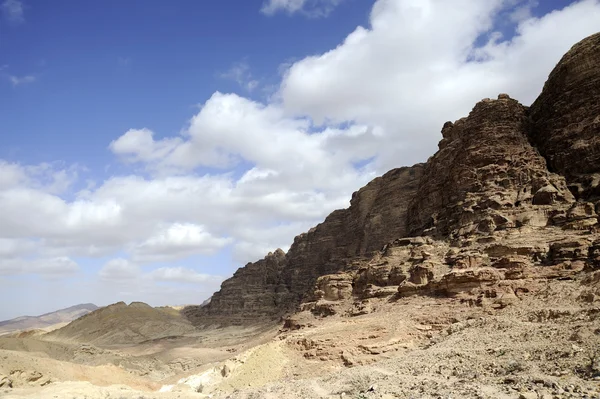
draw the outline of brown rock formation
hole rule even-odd
[[[406,235],[406,209],[417,188],[424,165],[418,164],[412,167],[406,167],[392,170],[374,180],[353,194],[349,208],[332,212],[323,223],[296,237],[287,255],[280,250],[257,262],[248,264],[223,283],[220,291],[214,294],[210,303],[203,307],[187,307],[183,313],[195,324],[218,323],[225,324],[257,321],[266,318],[275,318],[295,308],[307,294],[312,295],[317,278],[342,271],[356,258],[368,258],[390,241]]]
[[[408,221],[412,235],[429,234],[452,239],[471,234],[488,234],[498,229],[510,228],[525,224],[534,224],[544,226],[548,223],[547,207],[560,203],[570,203],[574,200],[563,178],[548,171],[544,160],[528,141],[527,134],[529,127],[526,107],[505,95],[500,95],[498,100],[483,100],[477,104],[467,118],[463,118],[455,123],[447,122],[442,131],[443,138],[439,145],[439,151],[428,161],[418,191],[409,208]]]
[[[392,296],[396,298],[417,294],[452,296],[482,306],[504,307],[519,299],[519,295],[537,286],[533,281],[553,278],[568,279],[600,265],[597,205],[589,202],[600,196],[600,70],[600,33],[576,45],[566,54],[550,76],[542,94],[530,109],[501,93],[497,100],[485,99],[477,104],[468,117],[444,125],[439,150],[427,163],[393,170],[374,180],[353,195],[349,208],[335,211],[309,232],[296,237],[288,253],[278,251],[237,271],[205,307],[188,307],[183,313],[197,325],[239,323],[277,317],[294,310],[304,301],[301,308],[323,317],[339,313],[354,315],[369,312],[369,298]],[[597,298],[593,292],[585,300]]]
[[[252,319],[271,318],[277,309],[286,307],[286,300],[289,295],[288,289],[280,283],[281,270],[287,265],[287,260],[284,252],[279,249],[273,253],[269,253],[265,258],[254,263],[248,263],[245,267],[238,269],[232,277],[222,283],[221,289],[212,296],[210,303],[200,307],[192,306],[184,308],[183,314],[195,323],[201,324],[208,318],[228,315],[227,324],[238,324]]]
[[[566,53],[551,73],[540,96],[531,107],[531,117],[533,125],[530,135],[532,141],[547,160],[551,170],[565,176],[571,189],[581,199],[597,199],[600,194],[600,32],[579,42]]]

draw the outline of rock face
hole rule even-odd
[[[246,265],[226,281],[205,307],[187,307],[183,313],[196,325],[242,323],[277,317],[299,308],[324,317],[341,311],[338,304],[356,300],[354,307],[343,310],[352,316],[368,312],[368,298],[392,296],[399,297],[417,294],[453,296],[480,305],[507,306],[530,288],[529,280],[554,278],[572,278],[582,271],[598,267],[600,235],[597,229],[598,217],[595,204],[589,202],[600,195],[600,35],[594,35],[573,47],[553,71],[540,97],[530,109],[502,93],[497,100],[486,99],[478,103],[467,117],[444,125],[438,152],[424,164],[392,170],[355,193],[348,209],[333,211],[322,224],[296,237],[287,255],[279,250],[260,261]]]
[[[547,208],[537,207],[524,218],[525,212],[532,210],[532,205],[551,206],[573,202],[574,198],[569,191],[563,178],[548,171],[545,160],[528,141],[529,122],[526,108],[506,95],[500,95],[497,100],[483,100],[476,105],[468,117],[453,123],[447,121],[442,131],[443,138],[439,144],[439,151],[427,162],[424,175],[416,195],[409,206],[408,223],[412,235],[430,234],[452,239],[471,234],[489,234],[496,230],[517,227],[524,224],[532,223],[542,226],[548,224]]]
[[[248,318],[261,319],[271,317],[275,309],[286,307],[286,302],[289,292],[280,282],[281,271],[287,264],[286,254],[280,249],[273,253],[269,253],[265,258],[253,263],[248,263],[245,267],[238,269],[232,277],[222,283],[221,290],[213,295],[210,302],[200,307],[192,306],[184,308],[183,313],[188,319],[200,324],[208,318],[217,318],[223,315],[229,315],[227,323],[232,324],[243,323]]]
[[[408,204],[416,191],[423,169],[423,164],[395,169],[372,181],[353,195],[349,208],[332,212],[323,223],[296,237],[293,244],[286,255],[280,249],[257,262],[248,264],[223,283],[220,291],[214,294],[210,303],[202,307],[191,306],[184,309],[184,313],[194,324],[218,323],[225,324],[249,322],[276,317],[295,308],[306,295],[311,295],[318,277],[342,271],[355,259],[368,258],[390,241],[407,234],[406,225],[406,212]]]
[[[564,56],[551,73],[540,96],[531,107],[531,118],[533,125],[529,137],[546,159],[551,170],[565,176],[573,192],[580,198],[588,200],[600,198],[600,122],[600,74],[598,70],[600,63],[600,32],[585,39],[574,46]]]

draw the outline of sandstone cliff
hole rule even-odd
[[[545,226],[548,218],[545,214],[550,207],[574,201],[563,178],[548,171],[545,160],[529,142],[527,136],[530,127],[526,108],[506,95],[500,95],[497,100],[483,100],[476,105],[468,117],[453,123],[447,122],[442,131],[443,138],[439,145],[439,150],[427,163],[424,176],[418,190],[409,207],[408,222],[413,235],[431,233],[443,238],[455,238],[469,234],[487,234],[499,229],[513,228],[526,223],[525,218],[535,218],[538,225]],[[536,207],[532,216],[530,205],[538,205],[547,207]]]
[[[600,196],[600,127],[600,32],[578,43],[567,52],[551,73],[540,96],[531,107],[531,117],[533,125],[530,135],[532,141],[546,159],[551,170],[564,175],[572,190],[579,198],[597,200]]]
[[[354,260],[368,258],[390,241],[407,233],[405,220],[408,203],[416,191],[424,165],[394,169],[372,181],[353,195],[348,209],[333,211],[324,222],[297,237],[286,255],[280,249],[257,262],[248,264],[223,283],[220,291],[214,294],[210,303],[203,307],[187,307],[183,313],[196,324],[217,323],[227,324],[257,321],[263,318],[275,318],[295,308],[306,295],[310,295],[318,277],[344,270]]]
[[[277,317],[299,308],[325,316],[340,311],[341,302],[355,301],[351,308],[343,310],[351,315],[369,311],[364,300],[373,297],[398,297],[416,294],[458,296],[475,303],[491,302],[498,306],[505,306],[532,287],[531,280],[552,278],[572,278],[582,271],[595,268],[600,260],[600,236],[597,231],[598,218],[593,202],[599,195],[600,167],[600,33],[575,45],[563,58],[551,74],[538,100],[529,109],[503,93],[497,100],[486,99],[478,103],[467,117],[444,125],[438,152],[424,164],[392,170],[355,193],[348,209],[334,211],[323,223],[296,238],[287,254],[278,251],[237,271],[205,307],[187,307],[183,313],[196,325],[241,323]]]

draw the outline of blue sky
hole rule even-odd
[[[457,0],[343,0],[101,1],[0,0],[0,208],[0,318],[44,312],[86,301],[102,305],[121,300],[143,300],[155,305],[202,302],[238,267],[279,247],[288,248],[294,236],[322,220],[333,209],[347,206],[351,193],[387,169],[423,161],[434,152],[443,122],[465,116],[478,100],[505,92],[527,105],[536,97],[552,67],[570,46],[600,27],[599,1]]]
[[[371,2],[354,0],[344,4],[328,18],[308,19],[299,15],[270,17],[260,13],[261,1],[133,1],[80,2],[67,0],[56,3],[33,1],[24,3],[26,21],[18,26],[5,23],[0,26],[0,65],[8,65],[5,72],[17,76],[35,76],[35,84],[21,84],[17,91],[8,80],[2,82],[0,104],[0,125],[10,133],[3,140],[2,156],[6,159],[30,162],[59,159],[68,163],[85,162],[86,166],[98,170],[111,161],[107,151],[97,151],[130,127],[152,127],[159,136],[177,134],[196,107],[216,91],[245,93],[234,80],[218,77],[242,61],[251,65],[250,73],[266,85],[278,83],[278,67],[285,62],[328,50],[340,42],[348,31],[367,21]],[[250,98],[260,98],[269,94],[257,89]],[[35,118],[27,116],[26,110],[35,110]],[[24,145],[36,141],[36,146]]]

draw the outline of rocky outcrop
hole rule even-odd
[[[284,308],[289,295],[287,288],[280,281],[280,275],[287,262],[285,253],[279,249],[273,253],[269,253],[265,258],[254,263],[248,263],[245,267],[238,269],[232,277],[222,283],[220,290],[213,295],[210,302],[199,307],[190,306],[183,309],[183,314],[192,321],[199,324],[211,318],[228,315],[226,323],[231,324],[238,324],[249,320],[249,318],[260,319],[272,317],[274,309]]]
[[[321,316],[340,313],[340,304],[355,301],[353,307],[342,311],[352,316],[367,312],[370,298],[392,297],[396,299],[416,294],[453,296],[479,305],[506,306],[535,285],[532,281],[553,278],[568,279],[600,265],[600,241],[596,197],[600,197],[600,72],[600,35],[594,35],[573,47],[551,74],[540,97],[529,109],[503,93],[495,100],[485,99],[478,103],[467,117],[444,125],[438,152],[424,164],[392,170],[353,194],[349,208],[335,211],[322,223],[296,238],[287,254],[278,251],[255,263],[248,264],[225,282],[207,306],[186,308],[184,314],[197,325],[243,323],[278,317],[299,307]]]
[[[531,140],[547,160],[550,170],[565,176],[570,187],[577,197],[587,200],[600,198],[600,74],[598,70],[600,63],[600,32],[583,40],[569,50],[550,74],[541,94],[531,107],[531,119],[533,123],[530,133]]]
[[[549,209],[563,209],[556,205],[573,203],[574,199],[569,191],[563,178],[548,171],[545,160],[528,141],[529,122],[526,107],[505,95],[500,95],[497,100],[486,99],[478,103],[467,117],[452,123],[447,121],[442,131],[443,138],[439,144],[439,151],[428,161],[417,193],[410,205],[408,213],[408,224],[412,235],[428,234],[443,238],[455,239],[472,234],[489,234],[498,229],[514,228],[527,224],[542,226],[549,224]]]
[[[337,273],[351,267],[352,262],[361,259],[368,259],[388,242],[406,235],[406,212],[408,204],[416,191],[423,169],[422,163],[414,166],[395,169],[375,179],[353,194],[349,208],[332,212],[323,222],[306,233],[297,236],[287,254],[279,250],[257,262],[248,264],[223,283],[219,292],[214,294],[210,303],[203,307],[189,306],[182,312],[195,324],[233,324],[254,322],[277,317],[295,308],[307,296],[312,296],[317,279],[322,276]]]

